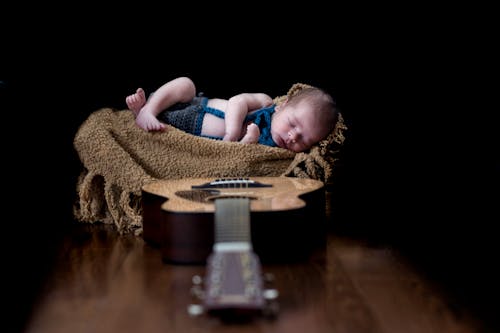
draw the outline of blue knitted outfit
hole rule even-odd
[[[202,135],[201,132],[204,116],[208,113],[224,119],[225,115],[223,111],[213,108],[207,106],[208,98],[199,96],[194,98],[191,102],[185,103],[177,103],[159,114],[157,118],[162,121],[188,133],[204,137],[221,140],[223,137],[217,137]],[[258,143],[274,147],[278,145],[272,140],[271,131],[271,117],[275,110],[275,104],[256,110],[246,116],[245,121],[254,123],[260,128],[260,134]]]

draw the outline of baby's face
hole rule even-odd
[[[311,106],[303,102],[296,105],[291,105],[285,104],[277,108],[272,120],[271,127],[271,134],[273,139],[279,147],[291,150],[297,152],[301,152],[310,149],[316,143],[325,137],[328,133],[326,127],[316,116],[315,110],[313,110]]]

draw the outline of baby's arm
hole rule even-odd
[[[231,97],[229,100],[225,112],[225,134],[223,140],[228,141],[235,141],[239,140],[242,134],[242,127],[246,116],[249,112],[267,106],[271,105],[273,101],[271,97],[262,93],[244,93]]]

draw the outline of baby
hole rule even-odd
[[[195,135],[231,141],[238,141],[244,143],[258,143],[290,150],[296,152],[301,152],[309,149],[328,135],[333,129],[338,118],[338,111],[332,97],[321,89],[313,87],[307,87],[288,97],[281,103],[275,104],[269,95],[262,93],[241,93],[228,99],[210,98],[197,96],[195,86],[192,80],[186,77],[179,77],[164,84],[147,98],[144,91],[141,87],[133,94],[126,97],[126,103],[129,109],[133,111],[136,117],[136,125],[147,131],[160,131],[166,128],[165,123]]]

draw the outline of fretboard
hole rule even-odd
[[[221,198],[216,200],[215,201],[215,237],[214,250],[215,252],[222,251],[237,250],[239,251],[244,250],[249,251],[252,249],[251,244],[250,217],[250,198]]]

